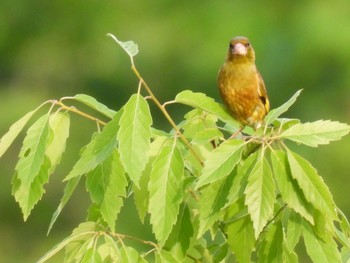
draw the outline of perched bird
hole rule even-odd
[[[255,64],[255,53],[249,41],[246,37],[239,36],[234,38],[230,41],[225,62],[220,69],[218,75],[218,85],[221,96],[228,109],[232,114],[234,118],[240,122],[244,126],[250,126],[255,129],[261,126],[265,117],[269,110],[270,106],[264,82]]]

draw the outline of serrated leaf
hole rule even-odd
[[[197,189],[207,184],[212,183],[221,179],[227,176],[234,169],[236,165],[241,159],[242,152],[245,146],[246,145],[244,141],[232,139],[229,139],[213,150],[208,156],[205,162],[204,167],[196,185],[196,189]]]
[[[139,51],[138,49],[138,45],[133,42],[134,41],[129,41],[123,42],[119,40],[112,34],[108,33],[107,36],[109,36],[113,38],[124,50],[130,57],[133,57],[137,55]]]
[[[340,252],[338,251],[336,242],[331,238],[325,241],[321,240],[318,236],[314,234],[310,225],[304,222],[303,234],[306,250],[308,254],[313,261],[314,262],[321,263],[326,262],[324,263],[342,262]]]
[[[183,197],[182,191],[184,168],[184,163],[180,152],[175,143],[172,145],[167,145],[163,147],[154,162],[150,177],[149,188],[150,195],[149,208],[149,213],[151,214],[150,221],[157,240],[163,243],[166,241],[176,221],[179,210],[179,206]]]
[[[17,176],[21,183],[24,188],[29,188],[32,183],[39,172],[43,163],[49,135],[48,115],[46,114],[40,118],[28,129],[27,134],[24,140],[19,156],[20,158],[16,166]]]
[[[160,136],[153,140],[150,147],[149,155],[149,159],[143,172],[140,179],[139,188],[133,184],[133,188],[135,204],[142,224],[146,215],[148,211],[149,203],[149,196],[148,185],[150,180],[150,176],[152,168],[152,165],[156,157],[168,138],[163,136]]]
[[[227,229],[227,241],[229,245],[233,251],[239,263],[251,263],[251,254],[254,248],[255,241],[253,224],[249,216],[247,215],[242,217],[241,216],[238,220],[234,220],[228,224]],[[230,207],[228,211],[227,220],[234,217],[238,214],[244,209],[244,204],[242,200],[240,200],[234,204]]]
[[[277,151],[272,151],[271,157],[273,170],[282,198],[287,204],[291,208],[302,216],[312,224],[314,224],[313,214],[313,210],[312,208],[305,198],[305,197],[296,180],[291,176],[289,164],[287,158],[287,154],[284,152],[276,150]]]
[[[17,175],[14,176],[13,181],[13,187],[12,192],[22,211],[24,221],[26,221],[30,213],[33,208],[41,198],[45,191],[43,187],[49,180],[49,176],[50,162],[46,156],[42,165],[38,173],[33,180],[30,185],[26,185],[21,182]]]
[[[186,257],[186,253],[190,246],[190,241],[193,236],[194,232],[193,225],[191,221],[191,216],[190,211],[187,205],[181,204],[178,216],[177,221],[173,228],[168,240],[164,246],[168,248],[172,251],[180,250],[179,252],[175,252],[178,259],[183,259]]]
[[[271,169],[266,159],[262,155],[257,161],[249,176],[247,185],[245,191],[244,190],[246,196],[245,200],[245,204],[247,205],[249,214],[250,214],[253,224],[255,232],[255,237],[257,238],[265,226],[269,219],[271,219],[273,215],[274,206],[275,202],[275,186],[273,178]]]
[[[336,219],[335,205],[331,194],[328,188],[321,177],[317,173],[317,171],[313,168],[309,162],[297,154],[287,150],[287,154],[291,172],[292,177],[297,181],[300,188],[303,192],[306,199],[309,202],[317,209],[323,213],[330,219]]]
[[[128,174],[137,187],[139,184],[139,180],[147,162],[150,145],[151,131],[152,119],[148,103],[146,101],[140,94],[134,94],[125,105],[123,113],[119,123],[120,127],[117,136],[119,143],[120,158],[125,170]]]
[[[91,171],[94,169],[111,155],[115,148],[117,144],[117,133],[119,126],[119,120],[122,112],[118,112],[114,117],[104,128],[100,133],[96,134],[84,149],[81,154],[81,157],[67,176],[64,180],[68,180],[78,176],[82,175]]]
[[[322,145],[330,143],[332,141],[338,140],[342,137],[350,132],[350,126],[346,124],[328,120],[321,120],[310,123],[300,123],[293,126],[281,133],[279,137],[287,139],[313,147],[317,147],[318,145]]]
[[[9,131],[5,134],[4,134],[0,140],[0,157],[4,154],[16,138],[30,119],[38,109],[34,109],[36,110],[31,111],[26,114],[20,119],[13,124],[9,129]]]
[[[119,159],[119,154],[116,149],[111,156],[100,165],[92,172],[88,174],[87,179],[87,187],[93,200],[100,208],[100,212],[104,221],[106,221],[112,232],[115,232],[115,223],[119,212],[123,204],[123,200],[126,196],[126,191],[125,189],[128,183],[125,177],[124,171]]]
[[[126,246],[122,246],[120,250],[121,252],[121,257],[122,261],[120,262],[127,263],[135,263],[139,262],[139,256],[140,258],[138,251],[132,247]]]
[[[255,165],[257,159],[260,153],[259,150],[251,155],[237,166],[237,173],[233,180],[232,184],[227,197],[227,203],[225,204],[225,208],[233,204],[240,198],[244,195],[244,188],[245,190],[247,184],[247,180],[251,172]]]
[[[301,236],[302,228],[302,219],[300,215],[294,212],[289,215],[286,230],[287,230],[286,237],[286,244],[288,247],[291,252],[295,247],[299,241]]]
[[[95,98],[85,94],[78,94],[73,97],[73,98],[78,101],[84,104],[106,116],[112,119],[116,113],[117,112],[113,110],[108,108],[107,106],[97,101]]]
[[[227,177],[215,182],[208,185],[202,189],[199,202],[199,222],[200,220],[199,228],[197,236],[198,238],[202,236],[219,218],[221,214],[220,211],[225,205],[227,201],[227,197],[230,189],[232,185],[233,179],[237,174],[232,173]]]
[[[57,165],[59,164],[62,155],[65,150],[66,142],[69,135],[70,118],[68,113],[63,113],[60,112],[50,115],[49,122],[49,126],[53,134],[53,138],[49,142],[47,146],[45,154],[50,159],[51,165],[50,173],[52,173]]]
[[[53,226],[59,215],[63,209],[66,204],[69,200],[80,180],[81,176],[79,176],[74,178],[73,178],[68,181],[64,189],[64,194],[60,201],[60,203],[56,210],[55,211],[51,219],[47,234],[50,232]]]
[[[275,109],[272,109],[265,118],[266,125],[270,125],[272,123],[281,115],[288,110],[290,106],[292,106],[295,102],[297,98],[300,94],[302,90],[298,90],[288,101],[279,107]]]
[[[283,262],[283,234],[282,225],[280,221],[276,224],[274,224],[270,225],[268,229],[265,237],[258,253],[259,261],[260,262],[262,263]]]
[[[175,101],[179,103],[183,104],[196,108],[201,109],[205,111],[213,114],[219,118],[222,121],[229,124],[230,126],[238,128],[242,125],[241,124],[235,120],[233,118],[224,107],[220,104],[216,102],[212,98],[208,97],[203,93],[195,93],[189,90],[186,90],[181,92],[175,97]]]
[[[170,253],[164,250],[159,250],[159,251],[156,255],[155,259],[155,263],[180,263],[183,262],[179,260],[174,256]]]

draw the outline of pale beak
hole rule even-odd
[[[239,55],[246,55],[247,53],[247,48],[241,43],[236,43],[233,48],[234,49],[231,49],[232,54]]]

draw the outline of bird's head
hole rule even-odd
[[[230,41],[228,50],[227,55],[227,61],[242,62],[242,63],[247,62],[255,62],[255,53],[253,48],[252,47],[248,38],[241,36],[239,36],[234,38]]]

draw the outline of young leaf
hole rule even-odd
[[[133,182],[138,186],[140,177],[148,160],[148,154],[150,147],[151,129],[152,119],[148,103],[146,101],[140,94],[134,94],[125,105],[123,113],[119,123],[120,127],[117,136],[119,143],[120,158],[125,170],[128,174]]]
[[[95,170],[95,174],[98,178],[92,174],[88,173],[87,180],[88,189],[92,196],[96,195],[97,196],[96,200],[98,205],[100,206],[100,210],[103,220],[107,223],[113,233],[115,230],[115,223],[119,212],[123,204],[123,200],[126,196],[126,191],[127,181],[125,177],[124,171],[119,159],[119,155],[116,149],[112,155],[99,166]],[[94,176],[96,178],[89,179]]]
[[[300,156],[290,151],[287,151],[287,154],[291,172],[292,177],[297,181],[300,188],[303,192],[306,199],[309,202],[317,209],[326,215],[329,219],[336,219],[335,205],[331,194],[328,188],[316,171],[307,160],[304,159]]]
[[[224,142],[218,147],[211,152],[205,162],[204,167],[196,185],[197,189],[207,184],[212,183],[221,179],[227,176],[234,169],[236,165],[241,159],[242,152],[246,144],[241,140],[230,139]]]
[[[164,144],[167,139],[166,137],[161,136],[156,138],[156,139],[152,141],[151,146],[149,153],[149,160],[140,178],[139,187],[138,187],[133,184],[133,188],[135,204],[138,212],[139,217],[142,223],[144,222],[144,219],[148,211],[149,203],[149,197],[148,184],[150,180],[150,174],[152,169],[152,165],[161,148],[162,148]]]
[[[62,155],[65,150],[66,142],[69,135],[70,118],[68,113],[63,113],[59,112],[51,115],[50,114],[49,123],[50,128],[53,133],[53,138],[49,142],[46,149],[46,155],[50,159],[51,165],[50,173],[52,173],[57,165],[59,164]]]
[[[305,197],[296,180],[291,175],[286,153],[281,151],[275,150],[277,151],[272,151],[271,157],[273,170],[282,198],[287,204],[291,208],[302,216],[312,224],[314,224],[313,214],[313,210],[312,208],[305,198]]]
[[[338,140],[342,137],[350,132],[350,126],[346,124],[328,120],[324,121],[320,120],[310,123],[300,123],[293,126],[281,133],[279,137],[284,138],[313,147],[317,147],[318,145],[327,144],[332,141]]]
[[[227,241],[229,245],[233,251],[239,263],[251,263],[251,254],[254,248],[255,241],[254,230],[252,222],[248,214],[245,216],[241,217],[237,220],[235,220],[228,224],[226,233],[227,235]],[[238,213],[244,209],[244,204],[242,199],[239,200],[228,209],[227,221],[231,218],[236,216]]]
[[[233,119],[232,117],[224,107],[220,104],[216,102],[212,98],[208,97],[203,93],[195,93],[189,90],[186,90],[181,92],[175,97],[175,101],[179,103],[183,104],[196,108],[201,109],[205,111],[213,114],[219,118],[222,121],[229,124],[234,127],[238,128],[241,126],[240,123]]]
[[[91,171],[95,168],[110,156],[114,150],[117,144],[116,138],[119,125],[119,121],[121,114],[120,110],[114,117],[104,128],[100,133],[96,134],[93,138],[84,149],[81,154],[81,157],[70,172],[65,179],[66,180],[82,175]]]
[[[168,237],[176,221],[179,210],[179,206],[183,198],[182,193],[183,178],[184,172],[184,163],[180,152],[175,143],[172,145],[167,145],[163,147],[154,162],[150,177],[149,188],[150,196],[149,207],[149,211],[151,215],[150,221],[151,221],[153,231],[158,241],[164,243]]]
[[[13,124],[9,129],[9,130],[0,140],[0,157],[6,152],[10,145],[11,145],[18,135],[22,130],[29,120],[34,114],[38,109],[38,108],[34,110],[29,112],[24,116]]]
[[[304,223],[303,228],[303,233],[306,250],[308,254],[314,262],[321,263],[326,262],[324,263],[342,262],[340,252],[338,251],[336,242],[331,238],[324,241],[319,238],[312,230],[311,226],[307,223]]]
[[[84,104],[106,116],[112,119],[116,113],[116,111],[110,109],[105,105],[99,102],[94,98],[88,95],[84,94],[78,94],[73,97],[73,98],[78,101]]]
[[[112,34],[108,33],[107,36],[112,37],[124,50],[131,58],[137,55],[139,51],[138,49],[138,45],[133,42],[134,41],[129,41],[123,42],[119,40]]]
[[[45,153],[49,136],[48,114],[46,114],[40,118],[28,129],[27,134],[23,142],[23,145],[19,155],[20,158],[16,166],[17,176],[20,181],[23,188],[28,189],[35,178],[38,174],[44,162]]]
[[[227,202],[227,197],[230,189],[232,185],[233,179],[237,174],[232,173],[227,177],[208,185],[202,189],[199,204],[199,221],[200,221],[198,233],[197,237],[200,237],[219,219],[221,210]]]
[[[262,156],[258,158],[258,159],[254,167],[249,176],[247,186],[245,190],[245,196],[246,194],[245,203],[248,207],[248,211],[252,219],[255,232],[256,239],[265,226],[268,220],[272,218],[273,214],[275,199],[275,186],[273,178],[271,169],[266,159]]]
[[[21,182],[21,181],[16,174],[13,178],[13,186],[12,193],[21,208],[23,216],[25,222],[31,211],[35,205],[41,198],[45,191],[43,185],[48,182],[49,176],[50,163],[49,159],[45,156],[44,161],[38,173],[30,184],[31,185],[27,185]]]
[[[298,90],[288,101],[279,107],[275,109],[272,109],[265,118],[266,125],[270,125],[272,123],[281,115],[288,110],[290,106],[294,104],[297,98],[300,94],[302,90]]]

